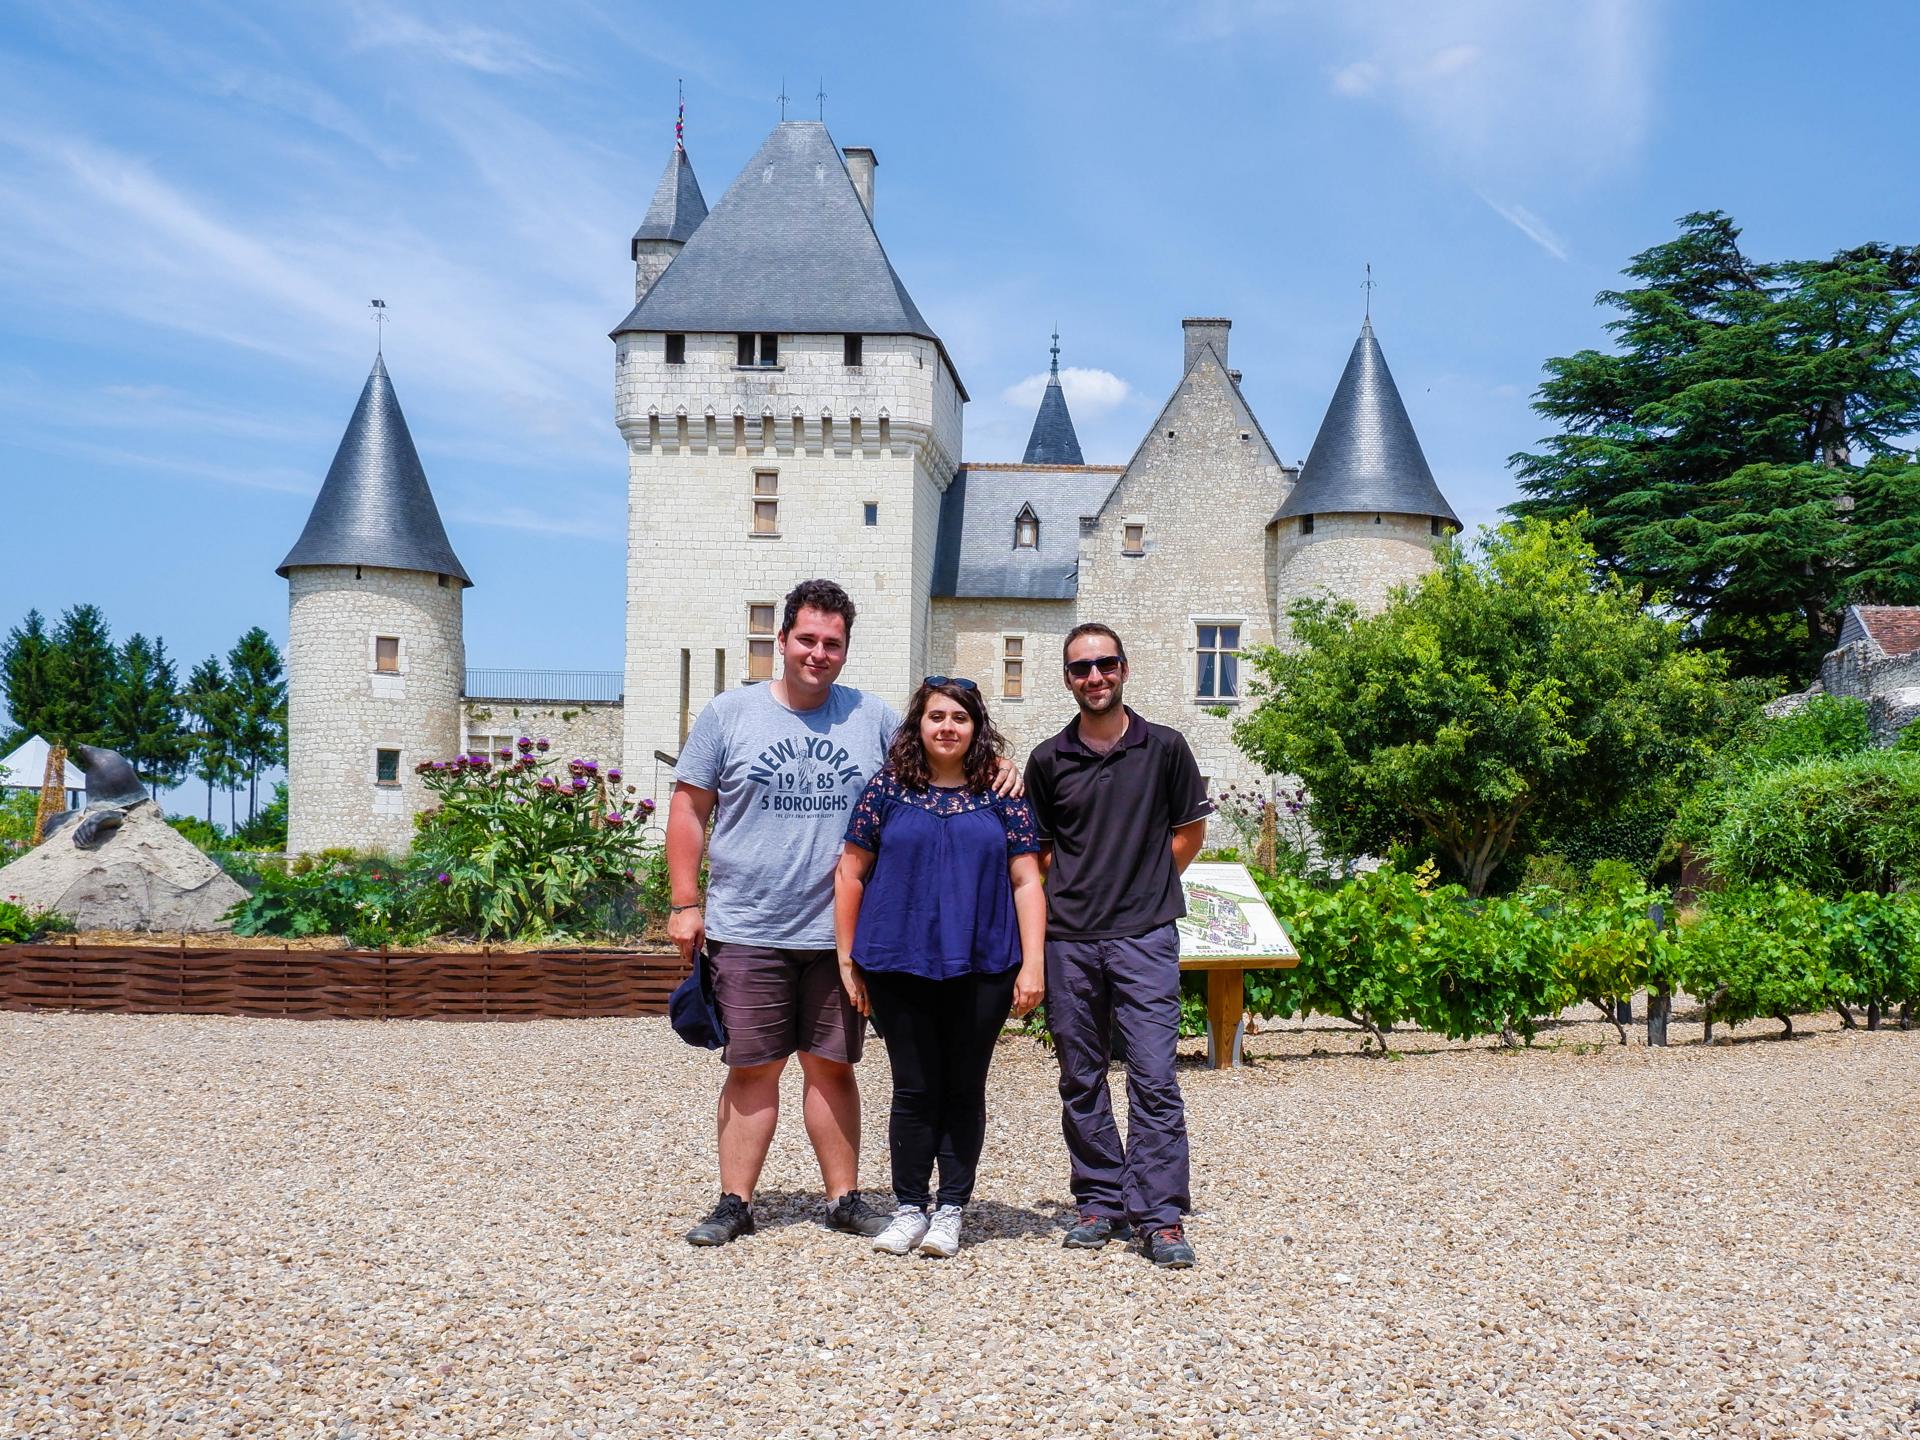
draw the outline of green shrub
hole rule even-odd
[[[1832,1004],[1841,988],[1832,971],[1828,907],[1816,896],[1783,884],[1718,892],[1708,897],[1699,914],[1679,931],[1674,967],[1677,983],[1701,1001],[1706,1023],[1735,1025],[1754,1018],[1774,1017],[1792,1034],[1792,1016],[1816,1011]]]
[[[1869,1029],[1877,1029],[1883,1017],[1896,1007],[1920,1001],[1920,895],[1910,893],[1895,895],[1855,894],[1827,902],[1824,912],[1836,1000],[1866,1007]]]
[[[204,852],[210,854],[222,852],[232,848],[233,842],[218,825],[210,824],[197,816],[167,816],[166,823]]]
[[[1428,897],[1427,915],[1417,935],[1415,1011],[1424,1027],[1461,1040],[1497,1033],[1510,1045],[1518,1035],[1530,1043],[1540,1020],[1558,1013],[1569,1000],[1557,966],[1565,940],[1562,908],[1556,904],[1537,904],[1526,895],[1472,903],[1459,887],[1447,887]]]
[[[0,944],[28,943],[53,933],[71,933],[77,927],[70,917],[50,909],[31,909],[19,903],[15,897],[0,901]]]
[[[1804,760],[1757,772],[1730,796],[1706,843],[1714,873],[1730,885],[1764,885],[1779,881],[1831,898],[1858,891],[1884,892],[1920,881],[1920,754],[1872,750],[1850,755]]]
[[[343,935],[353,943],[374,946],[397,943],[422,932],[405,921],[411,899],[419,891],[402,862],[373,858],[340,860],[304,867],[273,865],[260,867],[253,893],[227,913],[236,933],[245,936],[269,935],[290,938]]]
[[[1365,1030],[1386,1050],[1386,1032],[1418,1014],[1419,980],[1414,964],[1428,905],[1425,889],[1431,882],[1431,868],[1415,876],[1385,865],[1330,891],[1318,891],[1296,877],[1256,875],[1257,882],[1294,939],[1302,959],[1292,970],[1260,972],[1275,1007],[1270,1013],[1320,1013],[1340,1017]]]
[[[1710,776],[1687,794],[1669,830],[1669,849],[1704,850],[1735,799],[1763,773],[1814,759],[1835,759],[1865,753],[1873,747],[1866,704],[1858,699],[1822,695],[1785,716],[1758,716],[1749,721],[1715,759]]]

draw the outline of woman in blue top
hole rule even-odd
[[[895,1086],[889,1128],[896,1215],[873,1245],[886,1253],[951,1257],[958,1250],[963,1208],[971,1196],[985,1132],[985,1090],[994,1044],[1010,1013],[1027,1014],[1044,996],[1045,905],[1034,816],[1025,801],[995,795],[990,786],[1003,745],[973,681],[937,676],[922,681],[892,742],[886,765],[869,781],[853,812],[835,879],[836,934],[843,983],[856,1010],[875,1017],[885,1040]],[[937,1196],[928,1191],[936,1157],[941,1177]]]

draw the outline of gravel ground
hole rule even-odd
[[[1751,1025],[1734,1044],[1618,1049],[1600,1024],[1568,1023],[1522,1054],[1401,1034],[1402,1060],[1363,1058],[1341,1027],[1285,1027],[1254,1038],[1244,1072],[1184,1071],[1195,1157],[1197,1269],[1163,1274],[1117,1246],[1093,1256],[1058,1247],[1068,1199],[1049,1059],[1029,1041],[1005,1041],[993,1072],[994,1115],[966,1247],[955,1261],[886,1258],[817,1225],[817,1179],[792,1106],[767,1172],[759,1235],[718,1250],[694,1251],[679,1235],[711,1202],[709,1115],[720,1068],[654,1020],[452,1025],[0,1014],[0,1437],[883,1436],[946,1435],[1895,1436],[1920,1434],[1920,1195],[1913,1149],[1920,1118],[1920,1033],[1841,1033],[1824,1020],[1788,1044]],[[870,1183],[884,1180],[885,1062],[876,1048],[865,1067]]]

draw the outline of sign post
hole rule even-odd
[[[1244,1031],[1244,972],[1249,969],[1291,968],[1299,964],[1299,953],[1278,918],[1262,896],[1246,866],[1237,863],[1205,862],[1192,864],[1182,876],[1187,912],[1177,923],[1181,970],[1205,970],[1208,978],[1208,1064],[1217,1069],[1241,1066]]]

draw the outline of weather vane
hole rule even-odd
[[[824,123],[824,105],[827,95],[824,89],[824,78],[821,77],[816,97],[818,104],[818,119]]]
[[[383,335],[384,325],[388,319],[388,308],[384,300],[376,298],[371,300],[369,306],[376,324],[377,342],[377,355],[383,354]]]
[[[677,80],[678,106],[675,127],[676,150],[684,153],[684,115],[685,111],[683,82]]]
[[[787,117],[787,108],[790,98],[785,91],[785,81],[783,76],[781,92],[777,97],[781,108],[781,121],[785,121]]]
[[[1370,324],[1370,312],[1371,292],[1375,287],[1375,283],[1371,277],[1371,265],[1368,261],[1365,266],[1366,279],[1362,282],[1365,293],[1365,318]]]

